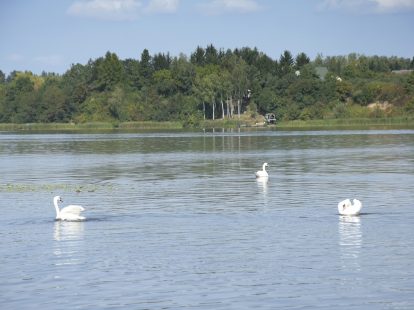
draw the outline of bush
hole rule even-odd
[[[410,115],[414,115],[414,98],[412,98],[404,107],[404,112]]]
[[[349,114],[349,110],[347,108],[346,104],[342,102],[338,102],[334,108],[333,109],[333,114],[334,118],[348,118],[350,113]]]

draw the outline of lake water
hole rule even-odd
[[[82,134],[26,134],[0,133],[0,305],[1,309],[305,309],[414,309],[414,130],[368,131],[325,131],[217,130],[202,132],[161,132]],[[85,208],[86,222],[56,222],[52,199],[56,195],[62,195],[65,204],[82,204]],[[357,217],[342,217],[337,214],[337,205],[342,199],[355,197],[363,202],[363,213]],[[269,162],[269,181],[258,182],[254,175],[264,162]]]

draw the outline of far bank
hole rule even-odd
[[[332,130],[373,129],[414,129],[414,117],[396,117],[394,118],[361,118],[339,119],[309,120],[280,121],[273,124],[266,124],[263,120],[240,118],[230,119],[206,120],[189,126],[183,122],[157,122],[151,121],[129,122],[98,122],[76,123],[36,123],[18,124],[4,123],[0,124],[0,131],[22,131],[26,132],[55,131],[89,131],[114,130],[118,131],[129,130],[169,130],[192,129],[233,128],[264,128],[286,130]]]

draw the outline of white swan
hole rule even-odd
[[[268,177],[268,172],[267,174],[266,168],[268,165],[268,163],[264,163],[262,167],[262,170],[257,171],[256,174],[256,178],[264,178]]]
[[[80,213],[85,210],[82,206],[78,205],[70,205],[65,207],[60,210],[59,209],[58,203],[63,201],[61,197],[59,196],[55,196],[53,200],[54,201],[54,205],[56,212],[56,220],[78,221],[86,220],[85,219],[85,217],[81,216]]]
[[[357,215],[359,214],[362,207],[362,203],[357,199],[353,199],[353,203],[352,204],[349,198],[338,203],[338,212],[342,215]]]

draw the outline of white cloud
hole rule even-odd
[[[142,0],[77,0],[69,8],[67,12],[70,15],[117,21],[128,20],[134,20],[144,13],[150,14],[165,13],[175,13],[178,8],[180,0],[152,0],[146,1],[146,5],[144,5]]]
[[[364,0],[325,0],[320,4],[321,8],[334,9],[339,9],[344,8],[348,9],[360,6],[364,1]],[[372,0],[365,0],[366,1],[364,2],[371,1]]]
[[[399,10],[414,9],[414,0],[370,0],[375,3],[376,3],[377,9],[380,11],[392,11]]]
[[[142,5],[140,1],[136,0],[89,0],[85,1],[77,1],[72,4],[69,8],[67,12],[71,15],[78,16],[89,17],[107,20],[133,20],[137,18],[139,14],[140,9]]]
[[[254,0],[213,0],[209,2],[201,5],[200,4],[200,8],[206,13],[211,14],[219,14],[232,12],[239,13],[248,13],[256,11],[260,9],[259,4]]]
[[[179,4],[179,0],[150,0],[148,4],[144,10],[148,13],[173,13],[177,11]]]
[[[414,0],[325,0],[321,3],[320,7],[324,9],[344,9],[354,11],[363,11],[384,13],[401,11],[412,10],[414,9]]]

